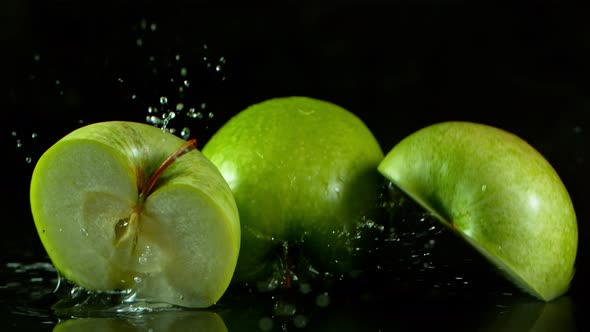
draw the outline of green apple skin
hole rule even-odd
[[[30,191],[30,200],[33,217],[40,238],[52,262],[61,274],[75,283],[89,290],[132,290],[137,300],[169,303],[190,307],[208,307],[218,300],[229,285],[238,257],[240,242],[239,215],[230,189],[217,169],[196,149],[179,157],[164,170],[147,197],[139,204],[141,188],[167,157],[174,153],[186,142],[153,126],[130,122],[102,122],[79,128],[58,141],[41,156],[33,172]]]
[[[274,247],[285,243],[295,244],[318,269],[333,270],[347,269],[350,265],[347,260],[350,256],[343,235],[360,216],[376,203],[379,184],[382,178],[375,168],[384,156],[380,146],[366,125],[354,114],[330,102],[306,97],[295,96],[270,99],[251,106],[237,114],[222,126],[205,145],[201,152],[218,167],[231,188],[237,203],[242,227],[242,246],[236,270],[236,280],[243,281],[254,280],[260,276],[270,256],[275,255]]]
[[[519,137],[498,128],[470,122],[443,122],[421,129],[402,140],[388,153],[378,168],[382,174],[459,234],[506,274],[518,286],[540,299],[549,301],[565,293],[573,277],[578,238],[577,222],[572,202],[564,185],[556,172],[541,154]]]

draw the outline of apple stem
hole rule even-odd
[[[149,179],[143,187],[139,195],[139,200],[140,206],[145,199],[149,194],[155,184],[161,175],[176,159],[189,152],[196,149],[196,139],[191,139],[186,142],[177,150],[165,159],[162,163],[150,177]]]

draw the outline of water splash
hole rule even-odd
[[[59,288],[54,291],[59,300],[50,307],[57,316],[92,317],[111,317],[115,315],[128,314],[135,314],[174,311],[180,311],[182,308],[166,303],[141,301],[136,300],[137,293],[132,289],[108,291],[92,291],[79,286],[67,279],[62,278],[59,284]],[[138,284],[142,282],[142,277],[136,276],[133,281]]]
[[[227,57],[217,52],[204,42],[199,50],[183,51],[182,48],[175,50],[172,45],[169,53],[161,53],[162,43],[159,32],[161,28],[158,22],[143,17],[134,28],[136,35],[133,41],[140,54],[139,58],[144,58],[147,71],[151,72],[154,79],[154,87],[147,94],[135,91],[138,87],[128,86],[128,94],[135,97],[129,99],[134,101],[140,109],[147,110],[145,122],[161,129],[166,132],[175,134],[184,139],[189,139],[194,134],[208,129],[210,121],[214,118],[215,110],[209,108],[207,98],[203,91],[210,90],[212,86],[224,82],[226,78]]]
[[[407,296],[470,296],[474,294],[497,294],[513,291],[513,286],[504,279],[487,261],[456,234],[441,223],[433,215],[426,211],[390,182],[384,185],[380,203],[379,232],[369,233],[373,237],[361,250],[362,255],[373,258],[367,268],[372,276],[383,280],[392,291],[409,294]],[[369,220],[359,224],[362,229],[374,227],[375,223]]]

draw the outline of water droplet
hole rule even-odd
[[[59,230],[59,232],[63,232],[63,228],[59,228],[58,232]]]
[[[81,230],[82,235],[86,237],[87,236],[89,235],[87,231],[84,227],[81,227],[80,232]]]
[[[296,312],[296,307],[292,304],[279,301],[279,302],[275,303],[274,311],[276,315],[281,316],[293,316]]]
[[[153,32],[157,30],[157,25],[154,23],[153,22],[150,26],[150,30]]]
[[[221,65],[216,65],[215,70],[216,72],[220,72],[222,68],[221,69]]]
[[[485,192],[487,188],[486,184],[483,184],[481,187],[481,191],[484,192]]]
[[[182,103],[177,103],[176,107],[176,111],[182,111],[184,108],[184,104]]]
[[[25,162],[30,164],[32,162],[32,158],[29,156],[28,155],[25,159]],[[61,232],[61,229],[60,230]]]
[[[200,105],[200,107],[203,111],[207,106],[208,105],[204,102],[203,101]]]
[[[14,138],[15,137],[17,136],[17,132],[16,131],[12,131],[11,134]]]
[[[146,118],[146,122],[150,123],[154,125],[158,125],[162,123],[162,120],[158,117],[153,115],[151,116],[147,116]]]
[[[150,246],[146,246],[144,250],[141,254],[139,258],[138,257],[138,262],[143,265],[146,265],[153,254]]]
[[[184,300],[184,295],[179,295],[179,299],[182,300]]]
[[[133,94],[131,97],[132,100],[135,100],[137,96],[135,95],[137,94]]]
[[[33,59],[35,62],[39,62],[40,60],[40,54],[37,53],[33,55]]]
[[[296,315],[293,319],[293,323],[296,328],[304,328],[308,325],[309,321],[309,318],[303,315]]]
[[[137,38],[136,40],[136,44],[139,48],[140,47],[143,45],[143,41],[142,38]]]
[[[135,283],[140,283],[142,282],[142,278],[139,276],[135,276],[133,279]]]
[[[310,293],[312,289],[310,284],[306,283],[302,283],[300,286],[300,289],[299,289],[301,293],[306,294]]]
[[[265,331],[271,331],[273,327],[273,322],[272,318],[268,317],[264,317],[260,319],[259,322],[258,327],[259,325],[260,330]]]
[[[190,82],[188,80],[184,80],[183,83],[184,86],[186,87],[190,87]]]
[[[16,147],[19,148],[23,147],[22,146],[22,143],[20,139],[17,139],[16,143]]]
[[[162,105],[166,105],[168,102],[168,100],[166,96],[161,96],[160,99],[160,104]]]
[[[31,134],[31,138],[35,139],[38,135],[38,134],[34,132]]]
[[[181,131],[181,133],[180,134],[183,139],[188,140],[188,139],[190,136],[190,129],[188,127],[184,127]]]
[[[180,74],[182,77],[186,77],[188,73],[188,71],[186,67],[182,67],[180,70]]]
[[[180,54],[176,54],[175,56],[175,60],[178,61],[180,60]]]
[[[213,112],[209,112],[208,116],[210,120],[211,119],[214,117],[214,113]]]
[[[326,292],[319,294],[316,298],[316,305],[320,307],[327,307],[330,303],[330,298],[328,293]]]

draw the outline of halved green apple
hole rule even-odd
[[[522,139],[501,129],[481,124],[465,122],[444,122],[421,129],[405,138],[394,147],[379,165],[378,169],[382,174],[460,235],[501,270],[515,283],[527,292],[546,301],[556,298],[566,292],[573,277],[578,238],[577,223],[573,205],[564,185],[556,172],[542,155]]]
[[[341,107],[326,101],[305,97],[294,96],[270,99],[253,105],[239,113],[222,126],[206,144],[202,151],[220,170],[233,191],[239,210],[242,229],[242,247],[236,271],[236,280],[256,280],[266,273],[263,268],[273,260],[276,247],[294,249],[316,268],[326,271],[337,272],[350,270],[352,249],[348,243],[347,232],[352,232],[356,221],[376,204],[379,184],[383,180],[375,168],[383,157],[383,153],[373,134],[357,116]]]
[[[161,302],[190,307],[206,307],[216,303],[229,285],[237,260],[240,244],[240,231],[238,211],[229,187],[215,166],[200,154],[190,143],[150,125],[128,122],[104,122],[85,126],[67,135],[47,150],[38,161],[32,176],[30,198],[33,217],[41,240],[53,264],[66,278],[89,290],[133,290],[136,300]]]

